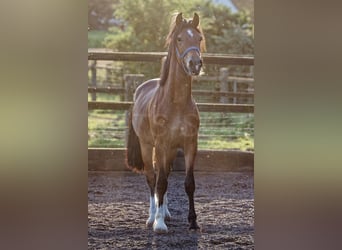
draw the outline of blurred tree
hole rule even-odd
[[[254,54],[253,37],[253,28],[250,16],[245,12],[240,12],[236,14],[232,14],[229,8],[223,5],[214,4],[211,0],[190,0],[186,1],[180,0],[172,0],[168,1],[156,0],[125,0],[116,6],[114,13],[115,17],[124,20],[125,24],[123,29],[116,27],[109,28],[110,33],[105,37],[105,46],[116,51],[144,51],[148,52],[157,51],[166,51],[165,45],[165,38],[169,30],[169,26],[171,15],[176,12],[182,12],[184,17],[192,18],[194,11],[200,15],[201,24],[206,38],[207,50],[208,53],[243,54]],[[157,76],[160,66],[153,67],[148,70],[152,71],[152,75]],[[141,69],[141,72],[145,71],[145,69]]]
[[[253,24],[251,22],[250,16],[245,12],[240,12],[236,14],[232,14],[229,8],[223,5],[215,5],[208,2],[206,8],[202,8],[202,19],[205,23],[203,29],[206,35],[207,47],[208,52],[213,53],[238,54],[254,54]]]
[[[245,12],[241,12],[237,14],[231,14],[230,9],[223,5],[214,4],[209,0],[191,0],[187,1],[173,0],[169,1],[153,0],[126,0],[118,5],[114,13],[116,17],[125,20],[125,26],[123,31],[117,27],[113,27],[109,29],[111,33],[106,37],[105,41],[106,47],[119,51],[164,51],[165,38],[168,32],[170,17],[174,12],[181,11],[185,17],[192,17],[194,12],[198,12],[200,15],[202,28],[206,36],[207,44],[207,52],[214,53],[247,54],[253,54],[253,43],[252,24],[250,16]]]
[[[88,29],[93,30],[105,30],[110,26],[110,22],[113,18],[114,9],[114,5],[119,3],[119,0],[88,0]]]
[[[169,23],[172,12],[175,12],[176,8],[182,1],[139,0],[126,0],[117,7],[114,13],[116,17],[125,20],[125,26],[123,31],[121,31],[116,27],[111,28],[110,30],[112,34],[107,36],[105,40],[107,47],[120,51],[164,51],[165,38],[168,32]]]

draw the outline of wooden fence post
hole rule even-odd
[[[228,92],[228,77],[229,75],[228,68],[220,68],[220,74],[219,78],[220,82],[220,92]],[[223,103],[228,103],[228,97],[224,96],[221,96],[220,98],[220,102]]]
[[[254,81],[253,83],[249,82],[248,84],[248,88],[247,91],[249,92],[253,92],[254,94]],[[250,73],[249,77],[253,78],[254,80],[254,67],[252,64],[250,67]],[[254,99],[252,98],[247,98],[247,103],[251,104],[254,103]]]
[[[233,82],[233,92],[236,93],[237,91],[237,82],[235,79]],[[233,99],[233,103],[236,104],[237,104],[237,97],[234,97]]]
[[[124,75],[125,91],[125,101],[133,101],[133,98],[134,92],[137,87],[143,80],[144,75],[142,74],[126,74]]]
[[[107,63],[105,69],[106,67],[106,84],[109,85],[112,83],[112,67],[111,63]]]
[[[143,74],[126,74],[124,75],[125,93],[125,101],[128,102],[133,101],[133,98],[136,87],[137,88],[140,83],[142,83],[144,76]],[[127,145],[128,132],[129,118],[129,114],[130,110],[126,111],[126,116],[125,120],[126,124],[125,139],[125,148]]]
[[[91,68],[91,86],[96,88],[96,83],[97,73],[96,64],[97,66],[97,62],[98,61],[94,60],[91,65],[90,70]],[[92,101],[96,101],[96,92],[92,93],[91,94],[91,99]]]

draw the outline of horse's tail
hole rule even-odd
[[[127,163],[128,168],[136,172],[142,172],[144,168],[144,164],[142,158],[140,142],[138,137],[133,127],[132,120],[132,114],[133,112],[131,108],[129,118],[129,128],[127,142],[126,165]]]

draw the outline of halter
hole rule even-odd
[[[187,68],[185,67],[183,58],[187,55],[186,54],[192,50],[194,50],[199,53],[200,56],[201,53],[199,48],[195,46],[192,46],[188,48],[181,54],[180,54],[177,46],[175,46],[176,48],[176,54],[179,59],[181,59],[181,63],[184,71],[187,73],[189,73]]]
[[[198,47],[194,46],[192,46],[188,48],[180,55],[179,51],[178,50],[177,45],[176,47],[176,53],[178,58],[183,59],[188,52],[192,50],[194,50],[198,52],[200,55],[200,49]]]

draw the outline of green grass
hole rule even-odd
[[[199,134],[199,149],[217,149],[221,150],[228,149],[235,149],[253,151],[254,149],[254,114],[248,114],[224,113],[206,112],[200,112],[200,116],[201,122]],[[125,147],[125,130],[127,129],[126,120],[126,115],[125,111],[94,110],[88,112],[88,147]],[[97,101],[120,101],[119,95],[97,93]],[[88,100],[91,100],[91,95],[88,93]]]
[[[250,137],[240,137],[240,138],[229,140],[223,140],[220,138],[215,138],[208,140],[199,140],[199,143],[198,148],[201,149],[234,149],[246,151],[254,151],[254,139]]]
[[[124,147],[124,142],[123,138],[125,138],[125,122],[126,116],[124,112],[118,111],[106,111],[97,110],[93,111],[88,111],[88,147]]]
[[[243,114],[233,114],[211,113],[202,112],[201,115],[201,124],[199,136],[199,149],[217,149],[221,150],[228,149],[235,149],[253,151],[254,149],[254,134],[253,130],[254,116]],[[127,126],[126,125],[126,115],[125,111],[94,110],[88,112],[88,147],[107,147],[120,148],[125,147],[125,142],[124,140]]]
[[[111,102],[109,101],[115,102],[119,102],[120,100],[120,96],[114,96],[111,94],[101,93],[97,93],[96,96],[96,101],[101,101],[105,102],[106,101]],[[88,101],[92,101],[91,97],[91,93],[88,93]]]

